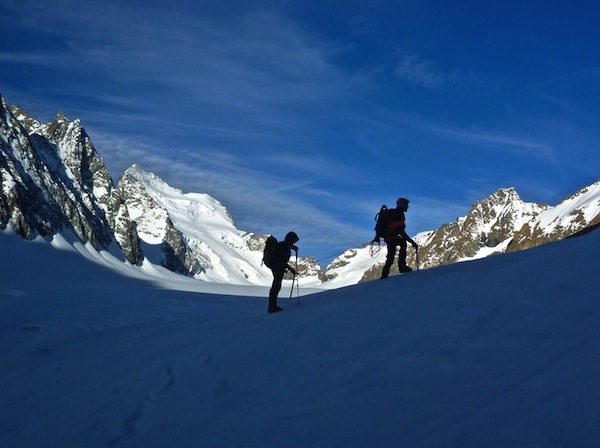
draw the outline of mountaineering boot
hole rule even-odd
[[[284,310],[282,308],[278,306],[273,306],[275,307],[269,307],[268,309],[268,313],[270,314]]]
[[[403,266],[399,266],[399,272],[401,273],[405,273],[412,272],[412,269],[409,267],[405,265]]]

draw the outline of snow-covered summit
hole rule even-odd
[[[0,203],[0,229],[9,227],[28,240],[40,235],[49,239],[57,234],[72,235],[84,244],[91,244],[96,251],[106,251],[125,262],[138,267],[149,263],[201,281],[244,285],[270,285],[271,275],[261,262],[265,236],[239,230],[225,206],[206,194],[186,193],[169,185],[157,176],[136,165],[126,171],[115,186],[108,170],[79,120],[71,121],[60,112],[50,124],[42,124],[0,98],[0,166],[2,199]],[[582,190],[555,207],[523,201],[514,188],[500,189],[482,200],[475,202],[466,216],[414,237],[419,245],[419,268],[423,269],[530,247],[570,235],[600,220],[599,182]],[[303,284],[312,286],[320,284],[330,288],[344,286],[379,277],[386,250],[374,251],[372,247],[352,248],[338,257],[323,272],[313,259],[302,257],[297,261]],[[408,264],[417,268],[416,252],[409,250]]]
[[[569,236],[587,227],[600,223],[600,181],[582,189],[573,195],[563,200],[556,206],[545,210],[536,217],[523,225],[515,235],[508,249],[514,251],[536,246],[551,241]]]
[[[544,204],[524,202],[514,188],[506,188],[500,189],[472,205],[468,214],[457,218],[454,222],[442,225],[439,229],[419,234],[414,237],[419,246],[419,268],[423,269],[457,262],[485,257],[491,255],[535,246],[539,244],[564,238],[600,221],[600,207],[598,203],[599,182],[582,190],[555,207]],[[368,280],[378,278],[386,255],[386,248],[377,247],[373,256],[373,247],[358,248],[349,250],[333,261],[326,271],[326,275],[330,278],[330,285],[351,281]],[[416,252],[409,248],[407,260],[413,268],[417,267]],[[544,234],[546,239],[539,238],[538,234]],[[535,231],[529,229],[533,226]]]
[[[78,119],[71,121],[60,113],[50,124],[41,124],[16,107],[7,105],[2,99],[0,131],[2,184],[3,197],[0,206],[0,228],[10,227],[26,239],[33,239],[39,235],[49,238],[57,234],[74,234],[76,239],[90,244],[98,251],[106,251],[135,266],[152,263],[183,275],[210,282],[255,285],[266,285],[271,283],[271,272],[261,264],[264,237],[237,229],[230,214],[223,205],[209,195],[198,193],[184,193],[136,165],[128,169],[115,186],[107,169]],[[320,270],[313,261],[300,258],[299,271],[306,284],[320,283]]]
[[[599,222],[600,208],[600,181],[584,188],[573,195],[565,199],[559,204],[551,210],[546,211],[539,216],[539,223],[540,227],[544,228],[546,233],[553,233],[557,228],[566,229],[579,225],[592,225]]]
[[[262,250],[250,243],[254,236],[237,229],[228,211],[216,200],[207,194],[185,193],[178,189],[171,187],[156,175],[146,171],[138,165],[134,165],[126,171],[120,180],[117,189],[121,194],[130,217],[135,222],[144,254],[151,262],[164,265],[170,269],[194,276],[199,279],[209,281],[240,284],[264,284],[268,282],[269,272],[266,268],[261,268]]]

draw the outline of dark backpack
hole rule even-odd
[[[375,238],[372,240],[379,242],[381,238],[385,239],[387,227],[389,223],[390,211],[384,203],[381,207],[379,212],[375,215],[375,219],[376,223],[374,230],[375,230]]]
[[[266,240],[264,249],[263,254],[263,262],[268,268],[272,268],[274,264],[275,252],[276,247],[278,243],[277,239],[271,235]]]

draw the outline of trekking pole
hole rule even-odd
[[[415,247],[416,257],[417,271],[419,271],[419,257],[418,246]]]
[[[293,274],[292,284],[290,292],[290,299],[292,299],[294,286],[294,282],[296,282],[297,285],[297,278],[296,280],[297,275],[298,261],[298,253],[296,249],[296,259],[295,270]]]
[[[290,299],[292,299],[293,292],[295,279],[296,279],[296,275],[294,274],[292,281],[292,283],[290,293]]]
[[[296,276],[298,272],[298,254],[296,250],[296,264],[295,262]],[[296,279],[296,283],[297,297],[299,300],[299,281],[300,280]],[[299,305],[299,302],[298,303]]]

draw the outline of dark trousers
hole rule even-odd
[[[389,274],[391,267],[393,264],[397,248],[400,247],[398,258],[398,265],[400,272],[406,266],[407,246],[406,240],[400,238],[387,242],[387,253],[386,262],[382,271],[381,278],[387,278]]]
[[[277,298],[282,286],[282,282],[285,274],[285,270],[280,271],[273,271],[273,276],[274,276],[271,288],[269,294],[269,309],[274,309],[277,305]]]

